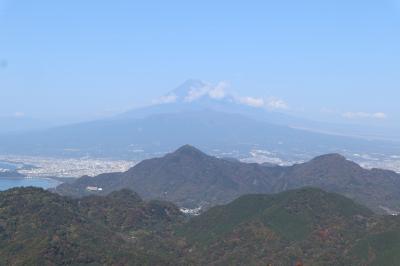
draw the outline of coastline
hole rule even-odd
[[[0,191],[4,191],[12,188],[19,187],[40,187],[44,189],[50,189],[55,187],[61,184],[62,182],[58,180],[52,178],[46,177],[34,177],[30,176],[20,177],[10,177],[2,176],[4,177],[0,177]]]

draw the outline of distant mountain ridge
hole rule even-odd
[[[0,139],[0,154],[14,154],[77,157],[86,156],[129,159],[140,160],[153,157],[158,154],[163,154],[186,143],[190,143],[208,152],[216,150],[231,157],[246,157],[254,148],[273,152],[275,156],[287,161],[308,159],[319,154],[345,151],[360,154],[378,152],[385,154],[396,154],[400,147],[400,143],[388,141],[373,141],[366,139],[316,132],[330,132],[321,128],[316,124],[289,114],[268,110],[267,106],[257,108],[243,102],[242,97],[234,96],[224,91],[222,85],[212,85],[196,80],[190,80],[162,97],[152,105],[134,109],[110,118],[50,128],[45,130],[39,130],[2,135]],[[314,131],[308,130],[314,127]]]
[[[216,84],[211,84],[198,79],[188,79],[175,89],[164,95],[154,100],[152,105],[131,110],[116,116],[116,118],[144,118],[151,115],[158,114],[189,112],[196,112],[204,110],[212,110],[218,112],[233,114],[240,114],[252,119],[278,125],[310,131],[341,136],[349,136],[368,139],[396,140],[399,141],[398,132],[398,128],[379,125],[355,125],[344,121],[333,123],[317,121],[311,120],[300,116],[288,108],[284,102],[278,100],[278,104],[272,98],[272,104],[268,102],[268,98],[258,97],[240,96],[230,91],[225,82],[221,82]],[[260,105],[254,104],[252,101],[264,103]]]
[[[238,161],[221,159],[210,156],[189,145],[185,145],[174,152],[166,155],[164,157],[145,160],[123,173],[104,174],[94,177],[83,177],[70,184],[63,184],[57,187],[56,191],[61,194],[78,197],[92,194],[86,189],[89,185],[103,188],[100,194],[106,194],[119,189],[128,188],[136,191],[146,199],[159,199],[171,201],[182,207],[194,208],[200,206],[207,208],[214,205],[227,203],[242,195],[252,193],[274,193],[292,189],[310,186],[341,194],[367,206],[377,212],[383,213],[385,209],[390,209],[396,212],[400,209],[400,176],[394,172],[379,169],[367,170],[337,154],[332,154],[320,156],[308,162],[287,167],[243,163]]]

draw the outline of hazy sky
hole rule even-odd
[[[221,80],[230,84],[230,89],[243,96],[272,97],[286,102],[289,112],[320,119],[340,118],[344,120],[383,121],[394,124],[400,122],[400,0],[359,0],[227,1],[168,1],[34,0],[0,0],[0,116],[11,115],[42,117],[94,117],[122,111],[133,106],[142,105],[171,90],[188,78],[197,78],[216,84]]]

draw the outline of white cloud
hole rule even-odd
[[[387,117],[387,115],[386,114],[382,112],[378,112],[378,113],[373,114],[373,117],[379,119],[386,119]]]
[[[209,88],[208,86],[203,86],[205,87],[195,88],[191,88],[186,96],[185,95],[184,101],[187,102],[192,102],[208,94]]]
[[[208,94],[212,99],[220,99],[225,98],[227,94],[226,91],[226,90],[229,86],[230,85],[226,82],[222,81],[223,82],[219,82],[215,87],[211,88]]]
[[[181,100],[182,102],[190,103],[204,97],[207,97],[214,100],[219,100],[228,99],[229,101],[233,101],[237,103],[257,108],[263,108],[273,110],[284,110],[289,109],[288,104],[283,100],[276,97],[271,97],[265,98],[248,96],[244,97],[240,96],[235,96],[228,92],[229,83],[224,81],[220,81],[215,85],[206,83],[204,86],[194,85],[181,95],[177,96],[176,94],[172,93],[154,100],[152,104],[160,104],[173,103]]]
[[[219,82],[216,86],[210,85],[206,85],[202,87],[196,88],[191,88],[186,96],[185,95],[184,101],[187,102],[192,102],[196,100],[205,96],[207,96],[213,99],[222,99],[226,97],[227,95],[226,90],[228,86],[228,83],[224,82]]]
[[[264,106],[265,104],[264,99],[260,98],[249,97],[249,96],[247,97],[240,97],[238,98],[238,102],[242,104],[254,107],[258,107],[259,108]]]
[[[264,108],[276,110],[282,110],[289,109],[289,108],[288,104],[284,101],[280,99],[275,97],[271,97],[264,99],[265,98],[261,98],[246,96],[248,97],[238,97],[237,100],[239,103],[250,106],[258,108]]]
[[[266,106],[271,109],[280,109],[282,110],[287,109],[289,108],[287,103],[284,101],[280,99],[273,97],[269,97],[266,102]]]
[[[164,104],[173,103],[177,101],[177,96],[173,94],[168,94],[170,95],[166,95],[159,98],[153,101],[153,104]]]
[[[343,113],[342,116],[348,119],[377,119],[382,120],[387,118],[387,116],[385,113],[381,112],[372,113],[362,112],[345,112],[347,113]]]

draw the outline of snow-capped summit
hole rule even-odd
[[[220,82],[214,85],[214,84],[207,83],[200,80],[193,79],[189,79],[172,91],[154,100],[152,104],[167,104],[179,102],[182,103],[189,103],[201,100],[220,100],[228,98],[234,98],[226,93],[227,84],[224,82]]]

